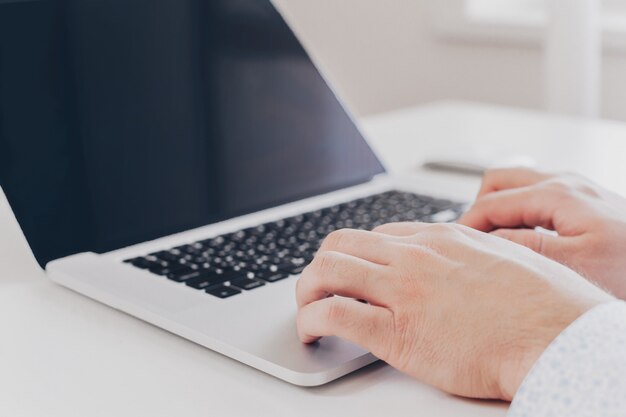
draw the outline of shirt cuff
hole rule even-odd
[[[601,305],[587,312],[562,332],[546,350],[532,368],[515,396],[508,413],[508,417],[540,417],[557,416],[580,417],[626,417],[626,303],[620,301]]]

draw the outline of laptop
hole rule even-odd
[[[290,383],[308,387],[325,384],[377,360],[369,352],[332,336],[312,345],[301,344],[296,333],[295,286],[299,275],[312,259],[325,236],[341,228],[371,229],[383,223],[405,221],[453,221],[464,210],[461,203],[416,193],[410,184],[391,177],[277,10],[266,0],[35,0],[0,3],[0,184],[39,264],[56,283]]]

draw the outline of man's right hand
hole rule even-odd
[[[486,232],[490,232],[498,236],[528,247],[573,269],[621,298],[626,300],[626,200],[580,177],[573,175],[552,175],[526,169],[501,169],[487,172],[475,205],[459,220],[461,224]],[[559,236],[536,231],[537,227],[555,231]]]

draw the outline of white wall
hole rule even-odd
[[[275,0],[328,74],[338,91],[357,114],[366,115],[409,105],[444,99],[464,99],[540,109],[543,103],[542,78],[542,54],[538,47],[507,46],[445,41],[436,36],[429,24],[427,0]],[[626,121],[626,53],[606,56],[604,79],[603,116]]]

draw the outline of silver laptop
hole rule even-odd
[[[267,0],[65,0],[0,3],[0,181],[36,259],[54,282],[295,385],[312,386],[324,384],[377,360],[365,350],[335,338],[326,338],[313,345],[302,345],[296,335],[295,283],[327,234],[341,228],[370,229],[384,223],[400,221],[452,221],[461,213],[461,204],[422,195],[386,176],[385,170],[283,19]]]

